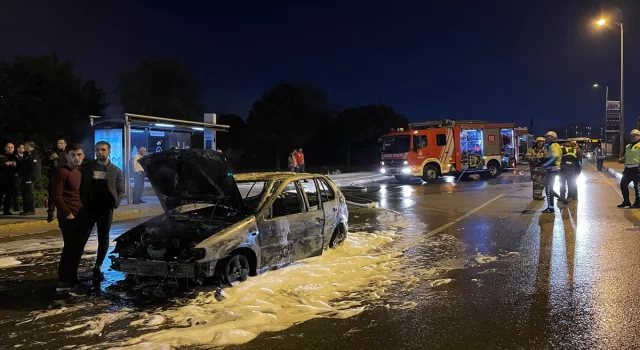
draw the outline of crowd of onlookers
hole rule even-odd
[[[4,145],[3,151],[0,155],[0,203],[3,215],[13,215],[13,212],[19,212],[20,215],[35,215],[34,194],[34,188],[35,182],[39,180],[42,169],[41,159],[34,142],[18,143],[16,144],[9,142]],[[22,198],[22,212],[20,212],[20,204],[18,200],[20,195]]]
[[[114,212],[121,202],[125,189],[124,175],[121,169],[110,162],[111,145],[104,141],[97,142],[94,149],[95,159],[85,161],[85,153],[81,144],[68,144],[64,138],[59,138],[56,143],[56,148],[48,152],[42,161],[32,141],[16,147],[13,143],[6,143],[0,162],[0,193],[4,215],[12,215],[19,203],[15,199],[20,194],[23,199],[23,210],[20,215],[36,215],[33,200],[33,185],[39,178],[42,168],[42,162],[46,163],[48,182],[47,221],[52,222],[57,211],[57,219],[64,243],[58,270],[59,281],[56,290],[58,294],[85,295],[88,291],[79,281],[77,273],[83,251],[93,227],[97,226],[98,247],[96,260],[93,270],[93,281],[98,283],[104,279],[101,268],[109,248],[109,234]]]

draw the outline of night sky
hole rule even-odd
[[[615,100],[619,95],[619,28],[615,26],[603,31],[595,31],[592,21],[601,12],[618,6],[625,11],[625,63],[626,129],[631,129],[640,114],[640,60],[639,7],[634,0],[611,2],[580,0],[550,1],[440,1],[392,2],[388,1],[344,2],[255,1],[251,2],[189,1],[138,1],[0,0],[0,59],[8,59],[17,54],[47,54],[56,50],[61,58],[72,58],[83,78],[96,80],[99,86],[108,93],[109,113],[119,113],[119,97],[115,91],[118,73],[134,69],[141,59],[177,59],[191,68],[204,87],[207,111],[230,112],[246,117],[252,102],[277,81],[293,79],[312,82],[327,92],[331,103],[341,108],[371,103],[386,103],[413,121],[430,120],[443,118],[514,122],[527,127],[531,116],[535,118],[535,130],[576,122],[596,123],[604,119],[604,89],[592,89],[593,82],[610,85],[610,94]]]

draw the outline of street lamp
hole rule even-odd
[[[624,77],[624,36],[624,29],[622,21],[614,23],[620,27],[620,69],[621,67],[620,76],[620,137],[620,147],[619,154],[621,158],[623,156],[624,148]],[[607,20],[605,18],[601,18],[595,22],[600,28],[607,24]],[[604,133],[606,134],[606,128]]]
[[[604,142],[604,147],[606,153],[606,141],[607,143],[606,134],[607,112],[608,91],[608,85],[606,85],[605,88],[605,121],[603,130]],[[595,88],[599,88],[599,84],[597,83],[596,83],[592,85]]]

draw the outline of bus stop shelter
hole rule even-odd
[[[126,197],[128,205],[132,202],[132,159],[141,147],[145,147],[149,153],[160,152],[171,149],[200,148],[216,150],[216,131],[227,132],[230,126],[216,123],[216,115],[212,113],[206,113],[202,122],[198,122],[136,114],[124,113],[124,119],[111,120],[96,116],[90,116],[91,124],[94,128],[94,143],[100,141],[108,141],[111,145],[110,161],[122,169],[125,175]]]

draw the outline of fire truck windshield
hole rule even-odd
[[[410,135],[403,135],[401,136],[388,136],[383,138],[382,147],[382,152],[391,152],[398,153],[409,152],[410,148]]]

